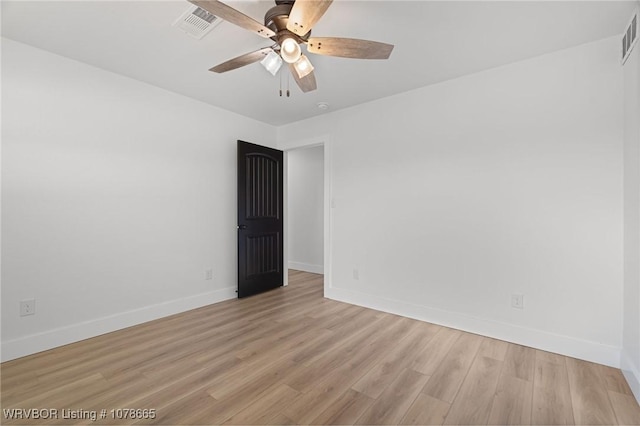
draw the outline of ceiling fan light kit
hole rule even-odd
[[[301,55],[299,59],[294,63],[294,68],[297,73],[299,78],[303,78],[310,74],[315,69],[309,60],[305,55]]]
[[[260,63],[268,71],[274,76],[275,76],[280,69],[283,61],[281,57],[276,52],[272,50]]]
[[[300,58],[302,53],[301,48],[297,41],[290,37],[284,37],[280,43],[281,48],[280,53],[283,60],[288,63],[296,63]]]
[[[308,58],[302,54],[301,44],[306,44],[308,53],[356,59],[388,59],[394,46],[389,44],[366,40],[333,37],[317,38],[310,38],[312,28],[324,14],[334,0],[275,0],[276,5],[265,13],[264,25],[233,8],[217,0],[188,0],[193,4],[222,19],[255,33],[260,37],[272,39],[275,43],[271,46],[233,58],[210,69],[212,72],[223,73],[259,61],[274,76],[282,66],[282,61],[287,62],[296,83],[304,93],[317,89],[313,66]],[[274,55],[281,61],[275,59]]]

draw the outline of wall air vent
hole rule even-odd
[[[197,39],[201,39],[223,20],[212,14],[197,6],[192,6],[176,20],[173,25],[183,31],[187,34]]]
[[[640,30],[640,23],[638,19],[639,12],[638,14],[637,10],[633,15],[627,27],[622,39],[622,63],[623,65],[629,56],[632,50],[637,43]]]

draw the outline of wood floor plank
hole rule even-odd
[[[203,370],[197,370],[187,375],[182,379],[172,382],[166,383],[157,387],[152,387],[149,391],[133,397],[122,403],[125,406],[131,408],[143,408],[156,409],[159,417],[164,415],[168,409],[166,408],[172,406],[184,396],[196,392],[206,392],[206,390],[216,378],[220,375],[220,371],[216,369],[207,369]],[[186,415],[190,415],[198,411],[194,410]],[[110,424],[107,420],[101,424]],[[201,407],[202,411],[207,407]]]
[[[429,377],[409,369],[404,369],[369,409],[357,420],[355,424],[366,425],[377,425],[398,424],[404,416],[424,385],[427,381]]]
[[[422,393],[419,393],[405,415],[399,423],[403,425],[442,425],[450,409],[450,404]]]
[[[184,416],[192,412],[201,410],[214,404],[215,400],[210,395],[203,391],[196,391],[187,394],[166,407],[158,410],[156,419],[146,419],[135,422],[132,424],[179,424]]]
[[[423,390],[423,393],[446,402],[452,403],[473,361],[482,341],[481,336],[465,333],[459,337],[446,355],[446,357],[430,377]]]
[[[342,395],[348,390],[353,383],[355,379],[341,370],[339,373],[333,373],[329,375],[322,385],[312,388],[307,392],[302,394],[296,399],[290,402],[283,410],[283,414],[290,418],[299,424],[308,424],[337,402]]]
[[[522,425],[531,424],[532,397],[533,387],[533,383],[507,374],[501,374],[496,393],[492,405],[488,423],[494,425]]]
[[[316,339],[314,343],[310,344],[290,355],[291,360],[297,363],[308,365],[312,363],[312,360],[317,359],[333,349],[340,346],[340,342],[344,342],[346,338],[332,330],[326,329],[329,332],[317,339]]]
[[[329,424],[333,425],[354,424],[357,419],[374,403],[374,399],[352,389],[348,389],[345,393],[328,407],[310,423],[313,424]]]
[[[323,347],[317,348],[315,352],[299,352],[304,355],[296,356],[296,362],[300,362],[307,366],[327,366],[328,358],[337,352],[351,350],[367,341],[375,335],[377,329],[385,327],[394,322],[392,316],[378,317],[372,310],[354,309],[355,315],[347,318],[339,318],[339,323],[331,327],[326,327],[334,333],[334,339],[327,345]]]
[[[24,398],[18,401],[13,401],[11,404],[3,405],[3,408],[20,408],[29,407],[38,408],[50,406],[52,408],[62,407],[62,403],[68,398],[70,392],[75,391],[85,392],[89,389],[102,388],[106,387],[108,383],[106,379],[99,373],[95,373],[77,380],[76,381],[75,377],[62,385],[56,389],[48,390],[44,392],[36,392],[32,395],[25,395]]]
[[[435,328],[424,327],[420,324],[415,329],[390,350],[386,357],[385,357],[363,376],[352,388],[357,391],[375,399],[379,397],[387,386],[396,378],[399,372],[413,362],[416,352],[427,343],[428,343],[437,332]]]
[[[361,317],[366,317],[371,321],[377,317],[376,313],[361,307],[352,305],[349,308],[339,314],[323,318],[322,323],[323,327],[335,331],[342,328],[352,329],[357,326],[354,323],[358,322],[361,327],[366,321]],[[348,332],[343,329],[342,333]]]
[[[153,388],[151,382],[140,373],[131,373],[111,380],[107,380],[105,386],[92,390],[85,389],[83,393],[78,393],[76,398],[65,398],[69,406],[74,407],[81,407],[86,410],[99,412],[106,407],[126,407],[127,400],[151,393]],[[51,424],[75,424],[82,423],[82,421],[71,421],[67,419],[59,419]]]
[[[273,332],[267,333],[263,333],[245,344],[241,349],[234,351],[234,355],[240,359],[245,360],[257,355],[263,354],[265,350],[273,350],[279,342],[285,342],[290,345],[293,343],[288,338],[298,338],[302,335],[305,337],[310,337],[309,330],[316,330],[313,326],[314,319],[309,317],[301,317],[296,320],[295,325],[288,327],[276,327]]]
[[[608,366],[601,365],[597,365],[605,382],[606,389],[610,391],[616,392],[621,394],[632,395],[632,392],[630,387],[626,381],[620,369],[616,369]]]
[[[284,384],[279,384],[270,392],[265,394],[261,397],[254,400],[244,409],[227,420],[224,424],[242,425],[265,424],[272,424],[273,420],[277,418],[280,414],[280,408],[299,395],[297,391]]]
[[[488,420],[503,362],[492,358],[481,356],[476,356],[453,403],[445,420],[444,424],[450,425],[467,424],[486,424]]]
[[[196,410],[189,413],[181,419],[181,424],[206,425],[213,425],[222,424],[247,407],[254,401],[263,397],[272,392],[273,389],[282,383],[270,379],[247,384],[242,388],[221,400],[216,400],[211,406]]]
[[[524,380],[533,381],[536,352],[534,349],[519,345],[509,343],[505,359],[504,374]]]
[[[567,371],[565,363],[556,363],[554,358],[548,362],[549,357],[536,357],[532,405],[532,420],[533,424],[542,424],[569,425],[574,424],[573,410]]]
[[[281,413],[280,413],[270,419],[269,425],[276,425],[280,426],[289,425],[296,425],[296,423]]]
[[[602,425],[609,425],[616,424],[617,421],[606,390],[604,380],[600,375],[600,371],[597,365],[588,362],[566,357],[566,363],[569,381],[575,424]]]
[[[98,410],[124,408],[156,409],[156,419],[50,419],[0,419],[1,424],[32,424],[123,425],[135,423],[174,424],[432,424],[452,423],[529,424],[593,424],[638,423],[638,406],[619,370],[366,308],[323,298],[323,276],[290,270],[290,285],[251,297],[222,302],[0,364],[0,400],[3,409],[43,408]]]
[[[478,356],[482,356],[492,358],[500,361],[504,361],[509,344],[506,342],[486,337],[483,340],[478,352]]]
[[[623,394],[613,391],[607,391],[614,410],[619,425],[640,425],[640,406],[633,395]]]
[[[443,327],[438,332],[431,340],[422,351],[418,354],[411,367],[412,369],[425,375],[431,375],[445,358],[447,354],[456,341],[462,334],[461,332],[450,328]]]
[[[362,359],[371,360],[374,356],[378,359],[382,358],[409,332],[412,321],[399,320],[395,315],[385,315],[370,321],[362,329],[353,331],[350,338],[343,340],[341,344],[331,352],[313,362],[303,364],[309,367],[304,373],[299,374],[287,383],[294,388],[302,392],[307,392],[318,384],[326,382],[327,372],[333,373],[351,367],[363,374],[370,368],[370,364],[357,363],[353,360]],[[354,383],[359,378],[352,373],[350,376]]]
[[[393,325],[383,330],[379,330],[375,338],[369,340],[368,344],[355,347],[352,351],[337,353],[341,357],[338,365],[333,370],[323,369],[328,372],[311,387],[307,386],[308,390],[296,400],[291,402],[283,412],[287,417],[301,424],[307,424],[322,413],[325,409],[331,405],[349,388],[377,362],[384,358],[390,349],[409,334],[412,327],[419,326],[409,321],[396,321],[391,317],[387,317],[386,321],[395,321]]]
[[[287,359],[276,359],[271,362],[266,362],[262,365],[253,363],[242,363],[238,365],[238,368],[234,370],[232,374],[223,374],[220,378],[210,383],[208,389],[209,394],[217,400],[221,400],[230,395],[247,386],[255,383],[266,377],[277,379],[286,374],[290,374],[294,369],[296,365]]]

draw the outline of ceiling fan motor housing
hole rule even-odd
[[[302,37],[286,29],[289,18],[289,15],[295,1],[287,0],[276,0],[276,6],[273,7],[266,12],[264,20],[265,26],[275,32],[276,36],[271,38],[279,44],[283,38],[287,37],[295,39],[298,43],[302,43],[306,42],[312,32],[310,31]]]

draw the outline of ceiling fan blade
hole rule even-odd
[[[293,64],[289,64],[289,68],[292,75],[297,84],[304,93],[306,93],[317,89],[317,85],[315,77],[313,71],[304,77],[300,79],[295,69]]]
[[[222,73],[242,67],[261,60],[273,50],[270,46],[259,50],[242,55],[222,63],[210,69],[210,71],[218,73]]]
[[[300,36],[303,36],[308,33],[315,24],[324,14],[331,4],[333,0],[296,0],[290,12],[287,27],[288,30]]]
[[[395,45],[372,41],[358,39],[331,37],[312,37],[308,39],[307,50],[312,53],[324,55],[348,58],[365,59],[388,59]]]
[[[188,0],[193,4],[222,19],[253,32],[257,33],[260,37],[269,38],[275,36],[274,32],[254,19],[219,1],[215,0]]]

